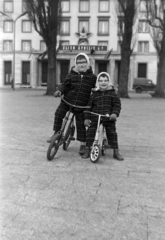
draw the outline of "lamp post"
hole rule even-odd
[[[15,90],[15,38],[16,36],[15,31],[16,21],[23,16],[27,14],[27,12],[25,12],[16,17],[16,19],[11,18],[10,16],[5,13],[1,11],[0,12],[3,16],[4,16],[8,17],[13,23],[13,65],[12,74],[13,72],[12,77],[12,82],[13,80],[12,85],[13,90]]]

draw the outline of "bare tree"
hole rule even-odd
[[[46,52],[42,54],[44,55],[46,53],[48,56],[48,71],[47,84],[47,88],[46,95],[53,95],[54,92],[56,88],[56,52],[57,36],[60,28],[61,6],[61,0],[25,0],[25,7],[28,13],[28,17],[33,23],[35,29],[42,37],[45,42],[47,48]]]
[[[151,27],[151,34],[155,48],[156,48],[158,59],[157,79],[156,89],[154,95],[153,93],[153,97],[157,97],[164,98],[165,96],[165,0],[157,0],[159,1],[153,0],[145,0],[146,6],[146,17],[148,22]]]
[[[119,77],[119,86],[118,90],[119,96],[123,98],[127,98],[129,97],[128,92],[128,79],[129,75],[130,59],[133,49],[131,45],[133,37],[133,27],[135,22],[136,10],[136,0],[117,0],[117,2],[121,12],[122,12],[122,16],[119,20],[119,28],[121,36],[121,61]]]

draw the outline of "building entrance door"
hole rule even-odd
[[[70,61],[68,60],[62,60],[60,64],[60,81],[62,84],[65,80],[66,76],[67,76],[69,71],[69,67]]]
[[[7,85],[11,85],[11,79],[12,65],[11,61],[5,61],[4,64],[4,84]]]
[[[30,85],[30,61],[23,61],[22,64],[22,84],[29,85]]]
[[[48,61],[43,61],[42,64],[42,84],[40,85],[44,86],[47,85],[47,81],[48,71]]]
[[[107,72],[107,62],[103,61],[99,62],[98,63],[98,73],[103,72]]]

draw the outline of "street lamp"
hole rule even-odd
[[[3,16],[4,16],[8,17],[13,23],[13,34],[14,32],[13,41],[13,69],[12,73],[13,71],[12,82],[13,80],[12,85],[13,90],[15,90],[15,31],[16,21],[23,16],[27,14],[27,12],[25,12],[19,15],[19,17],[18,15],[16,19],[11,18],[10,16],[5,13],[1,11],[0,12]]]

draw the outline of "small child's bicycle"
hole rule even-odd
[[[88,111],[84,111],[84,113],[90,113],[98,116],[98,120],[96,132],[95,137],[93,144],[91,148],[90,154],[90,158],[91,162],[95,163],[98,162],[99,158],[100,158],[101,154],[104,155],[105,155],[105,151],[107,144],[107,140],[105,136],[105,130],[103,124],[101,122],[101,117],[105,117],[109,118],[109,116],[104,115],[95,113],[93,112]]]
[[[69,109],[63,121],[60,131],[57,132],[53,137],[47,151],[47,158],[50,162],[53,159],[57,152],[60,146],[63,145],[63,150],[67,150],[67,149],[69,145],[72,140],[75,140],[74,135],[75,131],[74,116],[75,118],[74,108],[86,109],[90,107],[86,106],[81,106],[73,105],[69,103],[62,97],[61,96],[62,101],[64,101],[68,106],[69,104]],[[71,113],[73,115],[70,117]]]

